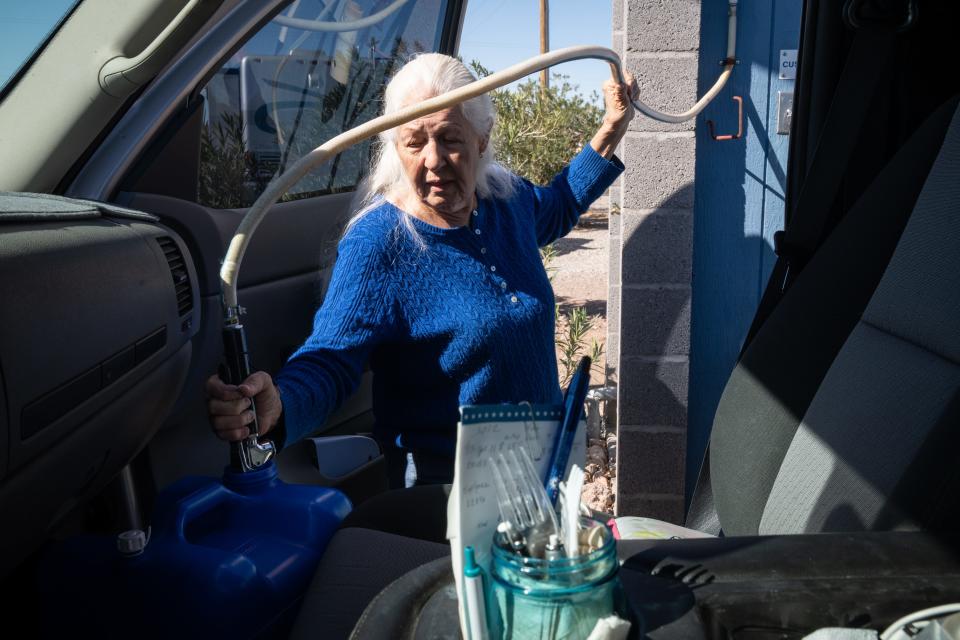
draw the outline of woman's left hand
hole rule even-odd
[[[638,95],[639,91],[635,78],[628,72],[624,71],[625,82],[620,83],[612,78],[605,81],[603,85],[605,112],[601,126],[591,141],[591,146],[600,154],[609,159],[625,133],[634,114],[634,110],[631,100]]]

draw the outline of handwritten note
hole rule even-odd
[[[478,564],[489,572],[490,566],[490,548],[499,518],[496,492],[488,462],[491,457],[524,447],[531,459],[538,474],[542,478],[546,476],[562,410],[559,405],[482,405],[461,407],[461,420],[458,431],[454,482],[448,504],[448,523],[447,536],[450,542],[454,574],[459,597],[462,586],[463,547],[474,546]],[[584,467],[586,445],[585,438],[585,422],[581,421],[571,454],[567,472],[573,463]],[[466,638],[464,613],[461,605],[460,616],[463,633]]]

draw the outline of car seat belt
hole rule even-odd
[[[876,94],[884,79],[889,77],[888,60],[892,55],[899,28],[870,26],[860,26],[856,32],[839,80],[806,177],[785,229],[774,234],[774,249],[778,257],[741,350],[741,355],[759,329],[818,247],[827,229],[831,211]]]

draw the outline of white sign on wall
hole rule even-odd
[[[779,67],[779,79],[787,79],[791,80],[796,79],[797,57],[797,49],[780,50]]]

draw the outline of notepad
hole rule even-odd
[[[469,405],[461,407],[461,419],[458,429],[454,480],[448,503],[448,518],[447,537],[450,542],[453,568],[460,605],[461,632],[467,637],[462,603],[463,549],[467,544],[475,548],[477,562],[489,577],[490,561],[490,548],[499,518],[496,492],[487,460],[498,453],[525,447],[539,476],[543,479],[547,474],[551,455],[562,412],[562,405],[523,404]],[[572,464],[584,465],[586,449],[585,420],[581,419],[564,478]]]

